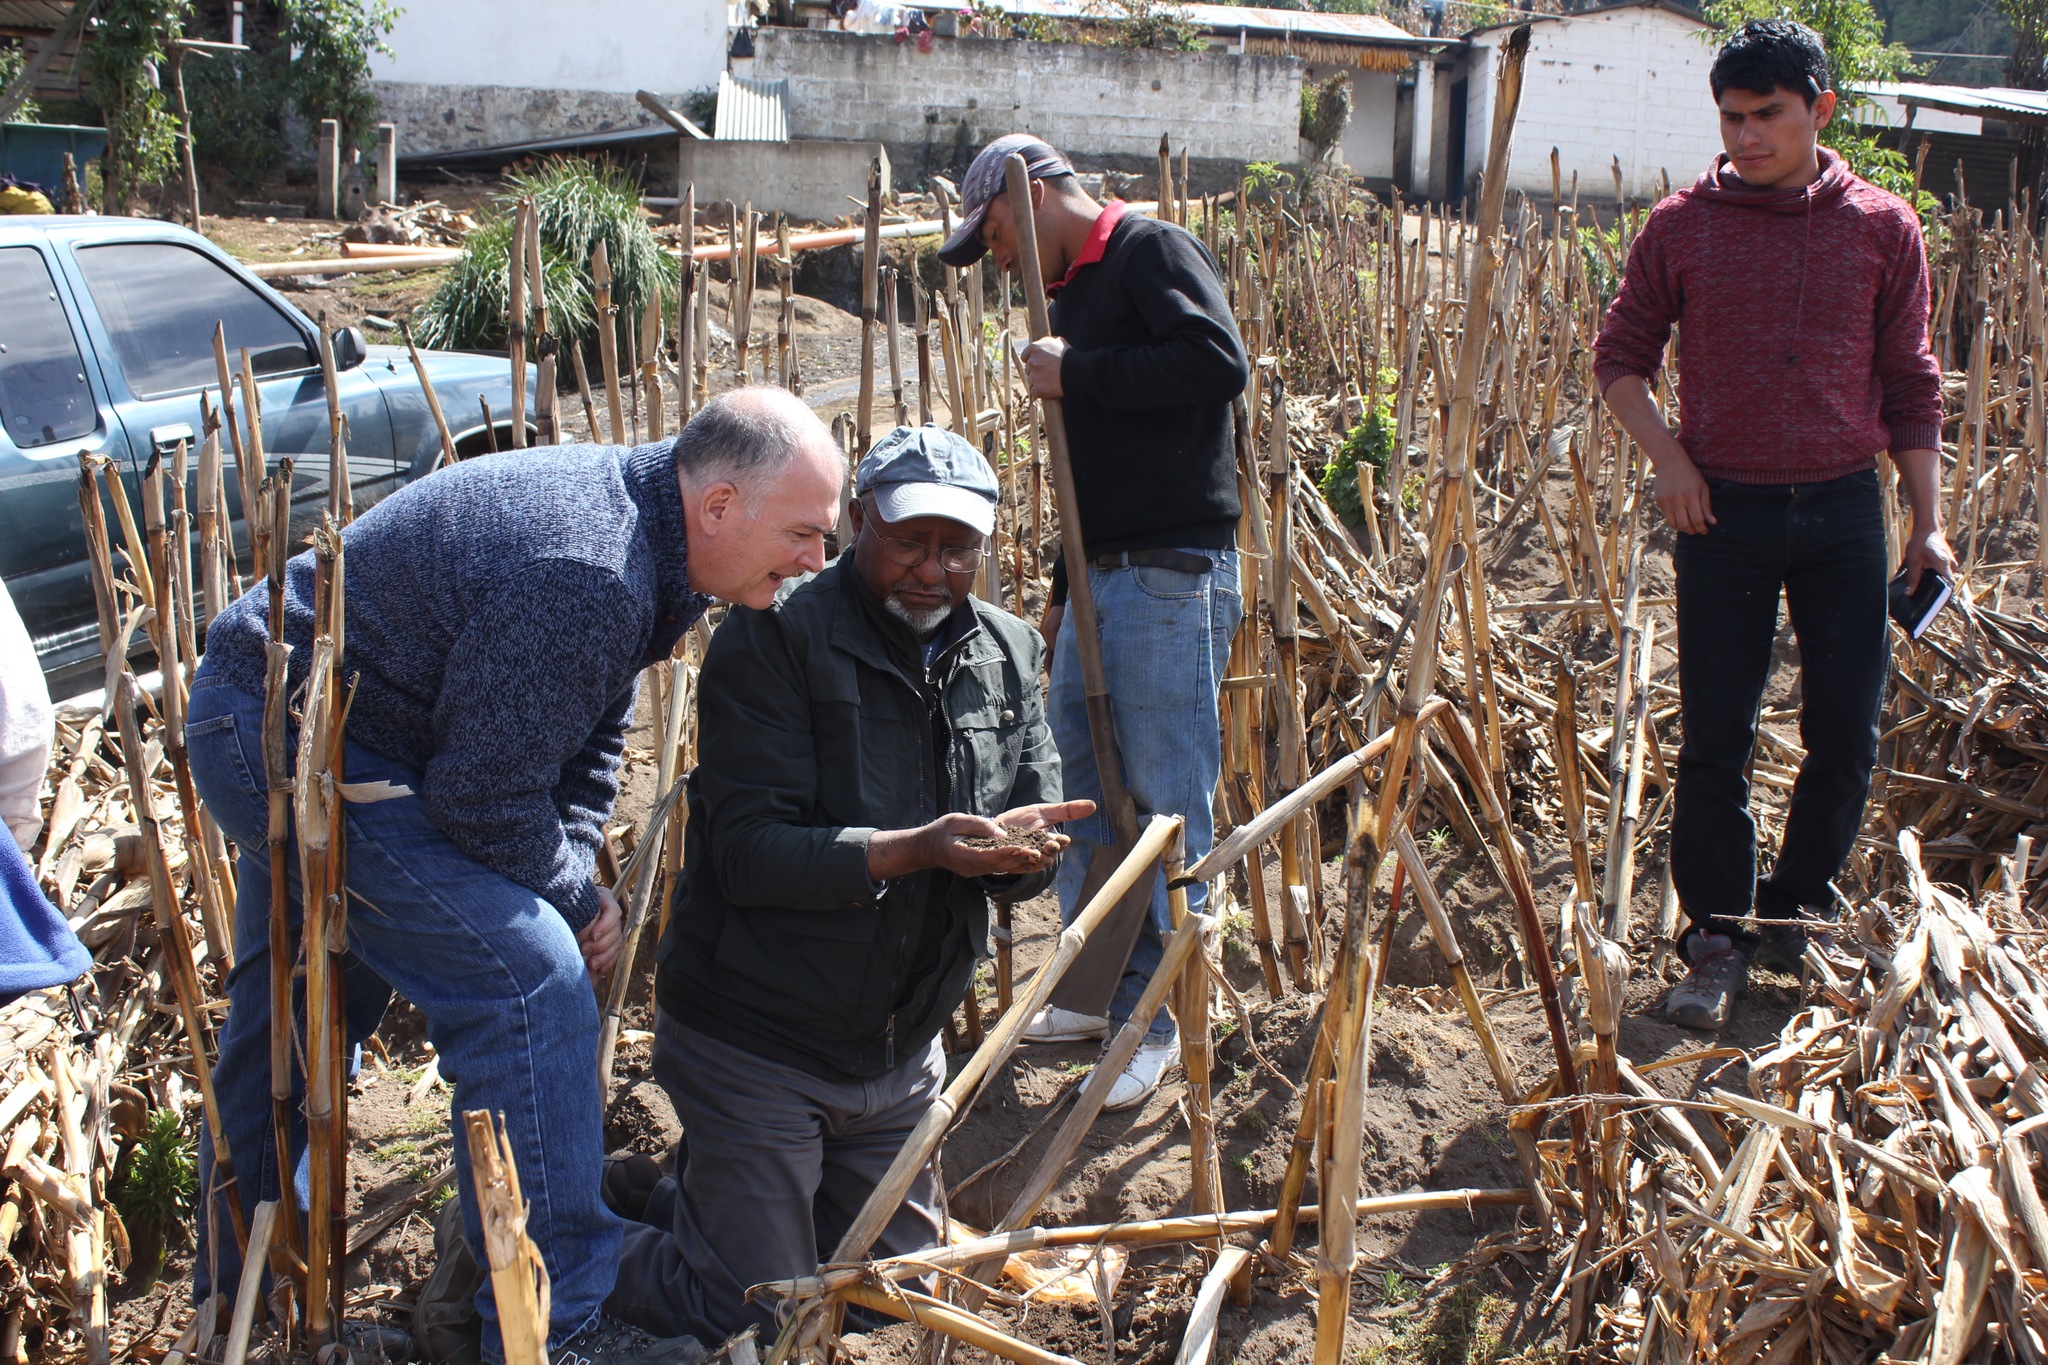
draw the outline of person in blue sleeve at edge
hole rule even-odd
[[[546,447],[466,461],[398,491],[346,528],[345,680],[355,688],[345,732],[350,782],[394,784],[402,796],[348,807],[347,1041],[371,1034],[395,990],[421,1009],[457,1114],[476,1108],[502,1114],[551,1290],[548,1354],[553,1365],[688,1365],[703,1355],[696,1340],[655,1338],[607,1313],[624,1226],[602,1203],[602,1096],[595,1066],[600,1022],[591,982],[618,958],[620,908],[592,877],[641,670],[664,658],[714,598],[765,609],[786,580],[820,570],[845,479],[845,456],[803,402],[779,390],[752,387],[709,403],[671,445]],[[215,1079],[244,1201],[278,1198],[282,1181],[270,1122],[267,805],[261,742],[268,594],[250,591],[214,621],[192,691],[187,734],[194,784],[240,852],[237,953]],[[452,1310],[457,1343],[428,1349],[438,1359],[503,1360],[490,1288],[472,1269]],[[194,1299],[235,1289],[240,1261],[219,1199],[200,1216]],[[293,646],[290,686],[302,686],[312,622],[313,562],[303,553],[288,564],[283,638]],[[465,1140],[453,1131],[468,1246],[481,1246]],[[293,1184],[303,1181],[303,1122],[295,1120]],[[212,1190],[209,1143],[200,1142],[202,1190]]]
[[[1026,134],[1009,134],[984,147],[961,180],[961,223],[938,252],[947,265],[966,266],[987,251],[1007,272],[1019,269],[1018,225],[1008,201],[1005,162],[1013,152],[1024,157],[1032,195],[1037,250],[1049,298],[1052,336],[1032,342],[1023,355],[1033,395],[1061,400],[1122,772],[1139,815],[1181,814],[1189,864],[1209,853],[1221,759],[1218,691],[1243,610],[1235,539],[1241,508],[1231,405],[1251,373],[1217,265],[1199,239],[1184,229],[1089,197],[1064,154]],[[1160,960],[1171,924],[1163,878],[1132,940],[1107,923],[1096,940],[1133,944],[1103,1015],[1052,1003],[1029,1023],[1026,1041],[1048,1043],[1097,1038],[1128,1021]],[[1042,630],[1054,648],[1047,706],[1072,796],[1101,796],[1071,618],[1065,615],[1066,581],[1078,566],[1058,562]],[[1178,1034],[1163,1006],[1104,1104],[1112,1112],[1143,1105],[1179,1058]],[[1057,880],[1062,916],[1070,923],[1083,908],[1092,853],[1116,842],[1104,814],[1074,826],[1075,848]],[[1188,887],[1189,909],[1203,910],[1206,887]]]
[[[641,1225],[629,1231],[610,1310],[653,1333],[721,1340],[752,1325],[774,1340],[774,1307],[744,1300],[750,1285],[812,1273],[833,1250],[945,1083],[940,1033],[989,948],[989,897],[1023,900],[1049,884],[1067,839],[1052,827],[1093,813],[1091,801],[1062,801],[1060,762],[1037,688],[1044,646],[1032,626],[969,593],[994,525],[999,483],[985,458],[962,437],[930,426],[892,431],[859,464],[850,517],[854,543],[832,566],[763,609],[734,609],[715,633],[700,674],[699,761],[689,780],[684,869],[658,956],[653,1068],[684,1126],[671,1178],[646,1157],[626,1158],[606,1174],[606,1198]],[[908,1253],[944,1242],[933,1177],[926,1168],[878,1239],[876,1255]],[[1037,832],[1021,848],[1011,832]]]

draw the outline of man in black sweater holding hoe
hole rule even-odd
[[[1051,307],[1052,337],[1032,343],[1023,354],[1032,393],[1062,400],[1105,671],[1124,776],[1141,820],[1155,813],[1182,815],[1189,863],[1207,854],[1213,839],[1212,807],[1221,764],[1217,695],[1231,640],[1242,614],[1235,541],[1240,508],[1230,405],[1250,376],[1218,268],[1200,241],[1183,229],[1090,198],[1063,154],[1031,136],[1012,133],[984,147],[962,179],[962,223],[941,248],[941,260],[964,267],[988,251],[1005,271],[1019,268],[1018,228],[1006,195],[1005,164],[1011,153],[1023,156],[1030,179],[1037,248]],[[1077,566],[1060,565],[1043,626],[1053,657],[1047,712],[1061,758],[1066,796],[1102,802],[1072,625],[1065,614],[1066,578]],[[1162,880],[1104,1015],[1051,1006],[1030,1023],[1027,1040],[1049,1042],[1096,1038],[1128,1020],[1163,952],[1169,918]],[[1105,1104],[1110,1111],[1135,1107],[1150,1096],[1180,1052],[1172,1020],[1163,1008]],[[1105,813],[1065,825],[1076,845],[1056,877],[1063,919],[1075,918],[1093,850],[1116,844]],[[1201,910],[1204,887],[1189,887],[1190,910]]]

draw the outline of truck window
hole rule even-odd
[[[27,448],[90,435],[97,427],[97,415],[73,332],[42,253],[31,247],[0,249],[0,420],[16,446]]]
[[[145,399],[217,384],[212,339],[216,323],[223,325],[230,363],[239,369],[239,348],[248,348],[256,375],[263,376],[311,368],[318,363],[301,329],[272,303],[211,257],[172,242],[131,242],[82,247],[76,252],[80,268],[110,336],[132,393]]]

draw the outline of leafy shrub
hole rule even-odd
[[[464,255],[432,295],[416,309],[411,323],[421,344],[439,348],[492,350],[505,344],[509,292],[509,253],[518,202],[530,196],[535,202],[552,331],[567,344],[594,340],[597,332],[589,262],[598,240],[604,240],[613,275],[612,293],[622,329],[643,307],[656,302],[665,308],[677,297],[679,264],[660,248],[642,211],[638,187],[624,171],[578,158],[557,156],[508,177],[487,218],[466,240]]]
[[[1348,432],[1338,452],[1325,467],[1317,485],[1331,507],[1346,523],[1358,523],[1365,519],[1356,471],[1361,463],[1372,467],[1381,486],[1393,451],[1397,428],[1394,413],[1396,374],[1391,369],[1381,371],[1381,389],[1371,410]]]
[[[1319,155],[1335,145],[1349,121],[1352,112],[1349,74],[1341,71],[1324,82],[1303,81],[1298,135],[1317,148]]]

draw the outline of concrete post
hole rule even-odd
[[[392,123],[380,123],[377,127],[376,174],[376,196],[379,203],[395,204],[397,200],[397,126]]]
[[[1410,184],[1405,188],[1413,198],[1423,198],[1431,196],[1433,178],[1432,155],[1436,98],[1434,62],[1425,57],[1416,64],[1414,94],[1411,115],[1411,147]]]
[[[339,122],[333,119],[322,119],[320,125],[317,161],[317,185],[314,215],[319,218],[333,220],[339,217],[340,145]]]

